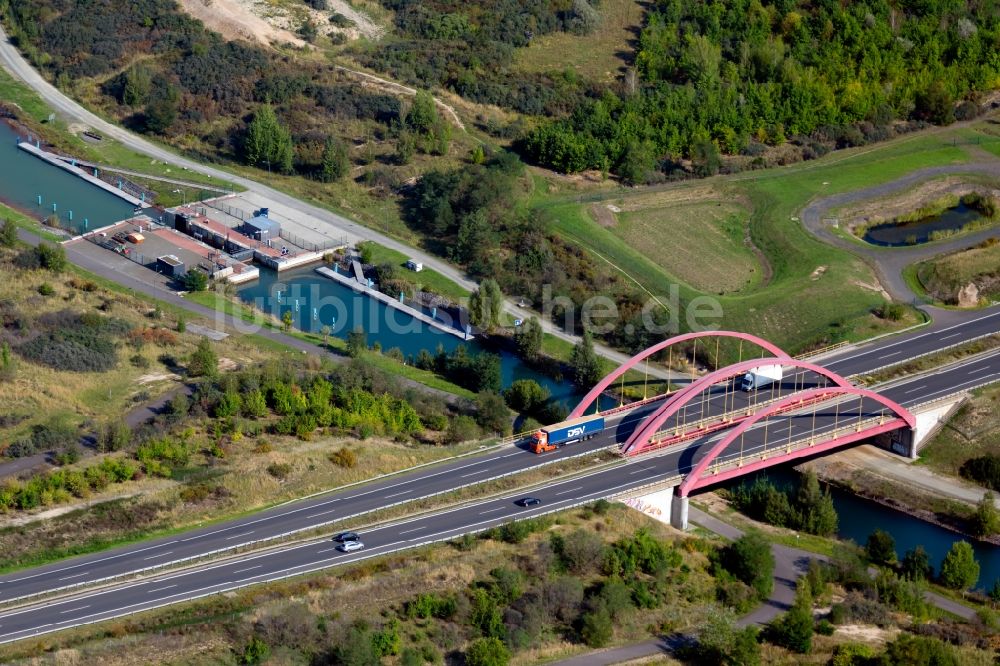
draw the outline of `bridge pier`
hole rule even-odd
[[[689,498],[685,496],[680,496],[675,494],[672,499],[671,504],[671,525],[675,528],[681,530],[686,530],[688,526]]]

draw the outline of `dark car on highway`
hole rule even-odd
[[[348,542],[359,541],[360,537],[357,533],[348,531],[339,533],[333,536],[333,541],[340,543],[344,543]]]
[[[522,507],[528,507],[535,506],[541,504],[541,500],[537,498],[531,497],[526,497],[515,501],[516,504]]]

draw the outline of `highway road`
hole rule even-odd
[[[603,449],[628,438],[637,424],[660,403],[653,403],[609,419],[610,428],[597,438],[541,456],[512,447],[441,463],[435,466],[303,500],[175,536],[140,543],[38,567],[30,572],[0,576],[0,602],[75,585],[82,585],[131,572],[195,558],[334,521],[349,520],[384,507],[446,493],[464,485],[470,485]],[[867,366],[895,357],[900,349],[908,356],[980,334],[993,326],[1000,327],[1000,311],[985,314],[970,324],[971,330],[916,332],[901,339],[887,338],[869,349],[849,350],[825,363],[843,372],[860,371]],[[692,403],[672,423],[690,424],[707,415],[746,410],[751,400],[780,397],[799,389],[817,386],[817,379],[811,372],[787,377],[780,391],[762,391],[763,397],[718,387],[703,400]],[[946,390],[953,379],[958,390],[968,381],[951,371],[940,376],[933,386]],[[687,448],[693,453],[699,448],[694,444]]]
[[[710,444],[724,435],[720,433],[668,450],[659,456],[633,459],[613,468],[562,480],[530,493],[543,503],[525,510],[514,503],[525,494],[519,491],[425,516],[401,521],[361,533],[367,549],[350,555],[339,552],[330,540],[318,539],[271,552],[248,555],[178,573],[162,574],[141,582],[122,584],[0,613],[0,643],[10,641],[271,580],[293,576],[486,529],[516,518],[525,518],[608,497],[683,474],[696,464]],[[883,391],[885,395],[905,405],[913,405],[1000,379],[1000,353],[954,366],[939,374],[904,380]],[[777,416],[768,422],[768,448],[843,425],[858,402],[852,399],[839,410],[827,407],[818,413],[814,422],[812,415],[794,414]],[[120,565],[107,554],[89,562],[73,560],[59,566],[36,569],[5,576],[0,584],[1,598],[11,598],[8,591],[35,584],[31,581],[66,582],[89,575],[91,571]],[[538,460],[532,453],[506,447],[481,459],[468,459],[449,468],[447,474],[431,467],[426,483],[456,483],[465,474],[474,479],[485,460],[515,469],[520,460]],[[394,488],[361,486],[355,492],[379,505],[415,490],[409,481],[396,479]],[[201,539],[196,532],[145,545],[148,558],[155,559]],[[763,452],[765,428],[757,426],[746,433],[742,454],[750,456]],[[341,497],[329,503],[310,507],[306,519],[320,521],[342,512],[338,504],[350,497]],[[874,417],[881,410],[867,400],[861,410]],[[734,446],[723,458],[733,460],[741,453]],[[594,445],[590,443],[575,449],[568,447],[560,452],[565,455]]]

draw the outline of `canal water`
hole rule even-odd
[[[0,200],[38,220],[43,220],[54,214],[59,217],[59,226],[77,233],[102,227],[130,217],[133,211],[132,205],[105,191],[16,147],[18,134],[5,123],[0,122]],[[57,207],[53,213],[53,203]],[[38,203],[39,195],[42,203]]]
[[[908,246],[928,242],[935,231],[959,231],[967,224],[982,219],[982,215],[978,211],[963,204],[957,206],[946,210],[939,214],[908,223],[898,224],[886,223],[869,228],[864,235],[864,240],[875,245],[890,247]]]
[[[324,326],[330,326],[331,334],[345,339],[352,330],[359,327],[365,330],[369,347],[377,341],[384,352],[397,347],[406,357],[416,357],[422,349],[434,354],[440,347],[449,353],[463,344],[471,354],[486,351],[476,340],[466,341],[427,325],[397,310],[316,273],[314,265],[279,273],[260,267],[260,279],[241,288],[238,293],[241,300],[279,319],[289,310],[293,316],[293,325],[302,330],[320,334]],[[503,387],[519,379],[533,379],[549,390],[553,398],[569,407],[574,398],[582,397],[569,382],[559,382],[527,366],[516,356],[507,352],[498,352],[501,357]]]
[[[980,565],[980,576],[975,588],[988,590],[1000,576],[1000,546],[980,542],[952,531],[831,486],[831,495],[839,517],[838,537],[851,540],[860,545],[864,545],[870,533],[877,528],[890,533],[895,541],[897,556],[901,559],[907,551],[920,545],[926,550],[936,571],[954,542],[964,539],[972,544],[976,558]],[[776,483],[797,487],[800,475],[790,466],[774,467],[762,474]],[[733,483],[727,487],[736,487],[739,483]],[[748,477],[748,483],[752,483],[753,477]]]

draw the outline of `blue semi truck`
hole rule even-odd
[[[591,438],[603,432],[605,428],[605,418],[601,415],[592,415],[569,420],[542,428],[532,435],[531,450],[537,454],[552,451],[564,445]]]

